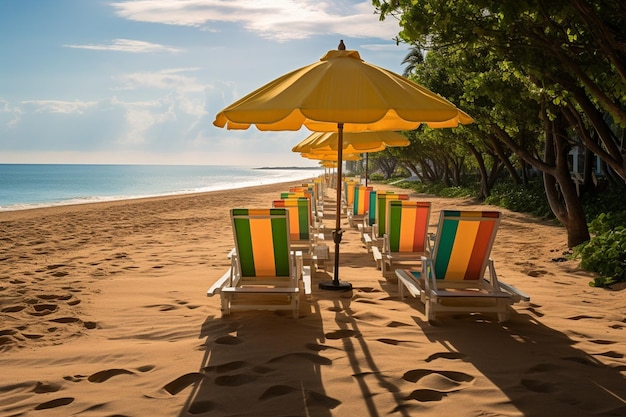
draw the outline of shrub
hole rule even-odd
[[[619,282],[626,282],[626,228],[622,226],[618,226],[613,230],[608,230],[597,235],[592,239],[574,248],[573,257],[581,259],[581,268],[590,271],[596,272],[600,275],[589,284],[594,287],[604,287]]]

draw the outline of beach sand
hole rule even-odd
[[[321,291],[316,285],[333,277],[320,269],[313,276],[313,296],[302,300],[300,318],[294,319],[289,311],[236,312],[222,319],[219,297],[206,298],[206,290],[230,266],[226,254],[234,245],[227,211],[233,207],[265,207],[291,184],[274,185],[193,195],[70,206],[0,213],[0,416],[514,416],[626,416],[626,292],[589,287],[592,275],[579,269],[577,261],[567,259],[566,232],[554,224],[492,206],[477,205],[469,199],[448,199],[419,195],[410,198],[432,201],[431,232],[435,229],[439,211],[444,208],[497,209],[504,213],[492,254],[500,278],[532,296],[531,302],[516,304],[509,323],[498,323],[494,314],[442,314],[432,326],[425,320],[423,305],[415,298],[398,299],[396,276],[383,277],[359,239],[360,233],[341,220],[345,231],[341,247],[340,278],[353,284],[352,292]],[[328,246],[333,250],[329,231],[334,228],[335,190],[328,190],[325,207]]]

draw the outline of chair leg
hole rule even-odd
[[[300,298],[300,294],[295,294],[297,295],[291,295],[292,299],[293,317],[295,319],[299,318],[300,302],[299,304]]]
[[[222,316],[226,316],[230,314],[230,295],[224,294],[226,293],[221,293],[221,308]]]
[[[502,323],[508,321],[510,317],[510,310],[508,302],[504,300],[497,300],[499,313],[497,313],[498,317],[498,321]]]
[[[428,321],[429,322],[434,321],[435,319],[435,312],[432,305],[431,304],[432,300],[426,298],[425,303],[425,314]]]

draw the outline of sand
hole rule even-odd
[[[228,269],[227,253],[233,245],[228,213],[230,207],[265,207],[291,184],[280,184],[244,189],[183,196],[82,205],[0,213],[0,416],[553,416],[626,416],[626,300],[624,291],[589,287],[592,275],[579,269],[577,261],[567,259],[566,234],[562,227],[503,209],[503,218],[492,255],[501,279],[531,295],[531,302],[516,304],[509,323],[500,323],[490,314],[443,314],[431,325],[425,320],[423,305],[414,298],[399,299],[395,275],[383,277],[359,239],[360,234],[343,219],[340,278],[353,284],[353,291],[337,292],[317,289],[317,282],[333,279],[329,272],[315,271],[312,297],[302,300],[300,318],[294,320],[289,311],[236,312],[222,319],[219,297],[206,298],[206,289]],[[494,209],[498,207],[476,205],[472,200],[412,195],[413,199],[432,200],[431,228],[434,232],[440,208]],[[334,189],[326,197],[325,221],[328,231],[334,227]]]

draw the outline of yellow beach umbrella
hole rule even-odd
[[[388,147],[397,147],[408,146],[410,143],[409,139],[399,133],[391,131],[372,131],[368,132],[344,132],[343,137],[343,153],[366,153],[365,174],[365,185],[367,186],[368,180],[367,169],[369,153],[381,151]],[[328,150],[337,151],[338,145],[338,132],[316,132],[312,133],[292,148],[292,152],[304,152]]]
[[[339,163],[338,158],[336,153],[326,153],[314,150],[310,152],[302,153],[301,152],[301,156],[305,158],[310,159],[324,161],[330,161],[334,162]],[[357,161],[362,159],[359,154],[344,154],[342,157],[342,161]]]
[[[315,132],[338,132],[337,161],[343,161],[343,132],[412,130],[424,123],[432,127],[452,127],[473,122],[472,118],[445,99],[425,88],[395,73],[363,61],[358,51],[346,49],[342,40],[337,50],[328,51],[319,61],[286,74],[252,92],[219,112],[213,122],[214,126],[232,129],[246,129],[253,125],[263,131],[299,130],[304,126]],[[332,235],[335,246],[335,259],[334,278],[331,283],[322,282],[320,288],[341,290],[352,289],[349,283],[339,281],[339,249],[342,233],[340,220],[342,208],[337,204],[336,227]],[[337,184],[337,202],[341,200],[341,184]],[[341,178],[341,163],[338,163],[338,177]]]
[[[391,131],[373,131],[369,132],[344,132],[343,137],[343,153],[353,153],[376,152],[391,146],[407,146],[411,143],[406,137],[399,133]],[[315,132],[312,133],[292,148],[292,152],[308,152],[312,150],[328,149],[336,152],[338,148],[338,132]]]

